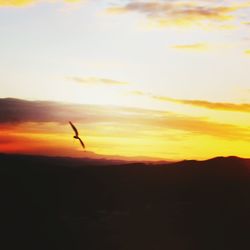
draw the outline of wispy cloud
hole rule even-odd
[[[152,99],[153,98],[157,100],[165,102],[169,102],[187,105],[215,110],[229,111],[242,112],[249,112],[250,110],[250,104],[248,103],[241,103],[243,104],[217,102],[211,102],[203,100],[192,100],[182,99],[178,99],[162,96],[156,96],[152,95]]]
[[[190,105],[196,107],[209,109],[214,110],[228,111],[239,112],[250,112],[250,103],[240,103],[218,102],[214,102],[203,100],[196,100],[180,99],[163,96],[155,95],[151,93],[147,93],[142,91],[130,91],[130,94],[141,96],[144,96],[158,101],[174,103],[184,105]]]
[[[246,140],[250,135],[248,130],[234,125],[222,123],[213,122],[205,119],[203,118],[198,118],[186,116],[177,116],[171,117],[172,118],[162,121],[162,125],[174,129],[180,130],[191,133],[196,134],[203,135],[207,135],[221,138],[228,139]]]
[[[250,25],[250,21],[246,21],[248,22],[242,22],[242,24],[249,26]]]
[[[129,91],[128,94],[140,96],[144,96],[147,95],[145,92],[137,90],[131,90],[133,91]]]
[[[22,7],[33,4],[37,4],[43,1],[35,0],[0,0],[0,7]],[[84,2],[86,1],[78,0],[58,0],[59,3],[59,1],[69,3],[80,2],[80,1]],[[46,2],[45,0],[44,2]],[[47,2],[49,2],[48,0]]]
[[[198,25],[203,24],[209,21],[221,23],[223,21],[227,21],[235,19],[235,11],[249,7],[249,3],[234,4],[230,3],[226,4],[219,1],[147,1],[143,0],[141,1],[130,1],[124,5],[119,5],[108,8],[107,11],[108,13],[115,14],[127,13],[132,12],[142,14],[151,20],[155,21],[159,26],[170,26],[174,25],[183,26]]]
[[[129,83],[121,81],[119,81],[111,79],[95,77],[78,77],[72,76],[74,77],[67,77],[67,79],[74,81],[81,84],[88,85],[121,85],[128,85]]]
[[[205,51],[209,50],[209,48],[208,44],[204,43],[194,43],[192,44],[184,44],[172,45],[171,48],[179,50],[190,51]]]
[[[0,7],[4,6],[9,7],[19,7],[28,5],[34,3],[38,2],[40,1],[30,0],[10,0],[12,1],[8,0],[0,0]]]
[[[244,51],[246,55],[250,55],[250,49],[248,49]]]

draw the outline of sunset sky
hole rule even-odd
[[[0,134],[0,152],[52,155],[85,156],[78,141],[72,138],[73,132],[68,123],[69,119],[77,126],[88,151],[103,155],[138,156],[178,160],[185,159],[205,159],[217,156],[235,155],[242,157],[250,157],[250,1],[242,0],[235,1],[227,0],[151,0],[84,0],[51,1],[21,0],[0,0]]]

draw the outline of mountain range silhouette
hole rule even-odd
[[[0,190],[1,204],[0,223],[2,231],[0,245],[1,249],[39,249],[67,250],[72,249],[101,250],[105,249],[114,250],[212,250],[237,250],[249,248],[250,204],[249,196],[250,190],[250,159],[243,159],[236,157],[219,157],[205,161],[185,161],[172,163],[158,164],[104,160],[78,159],[62,157],[54,157],[0,154]]]

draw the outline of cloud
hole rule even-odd
[[[156,96],[152,95],[152,98],[157,100],[165,102],[169,102],[181,104],[194,106],[204,108],[215,110],[231,111],[240,112],[250,112],[250,105],[249,103],[245,103],[239,104],[233,103],[213,102],[206,101],[202,100],[194,100],[178,99],[162,96]]]
[[[133,108],[127,108],[106,106],[94,105],[81,105],[42,101],[30,101],[8,98],[4,99],[0,99],[0,125],[2,129],[11,127],[19,126],[26,123],[34,123],[38,124],[49,123],[68,124],[69,120],[82,124],[93,131],[93,128],[100,127],[105,131],[105,136],[118,136],[125,135],[128,139],[132,132],[137,135],[153,134],[157,135],[170,130],[176,130],[185,133],[212,136],[227,139],[234,139],[243,140],[250,139],[250,130],[230,124],[213,122],[203,118],[180,115],[173,113],[162,111]],[[25,131],[32,130],[32,126],[28,126],[28,129],[23,126]]]
[[[38,2],[40,1],[32,0],[0,0],[0,8],[1,6],[12,7],[19,7],[27,5]]]
[[[138,13],[143,15],[155,22],[160,27],[177,25],[180,26],[189,26],[205,24],[209,21],[218,22],[219,26],[220,25],[224,24],[220,22],[229,21],[235,19],[235,12],[241,9],[248,8],[250,4],[244,3],[246,4],[227,4],[216,1],[151,1],[147,1],[144,0],[140,1],[129,1],[126,5],[121,5],[113,6],[107,9],[107,12],[113,14],[134,13]]]
[[[250,55],[250,49],[244,51],[246,55]]]
[[[250,22],[248,21],[246,22],[242,22],[242,24],[249,26],[250,24]]]
[[[145,92],[137,90],[132,90],[134,91],[129,91],[128,94],[140,96],[144,96],[147,94]]]
[[[67,79],[74,81],[81,84],[88,85],[109,85],[113,86],[120,85],[128,85],[128,83],[126,82],[119,81],[110,79],[94,77],[88,77],[84,78],[80,77],[67,77]]]
[[[139,96],[144,96],[158,101],[165,102],[175,103],[185,105],[189,105],[201,108],[205,108],[208,109],[225,111],[242,112],[246,112],[246,113],[250,112],[250,103],[244,103],[236,104],[238,103],[218,102],[212,102],[204,100],[195,100],[181,99],[173,98],[165,96],[153,95],[155,94],[134,90],[136,91],[131,91],[128,93]]]
[[[195,43],[193,44],[185,44],[175,45],[171,46],[171,48],[180,50],[193,51],[205,51],[209,49],[209,46],[205,43]]]
[[[34,4],[40,3],[42,1],[36,0],[0,0],[0,7],[21,7],[29,5]],[[62,2],[72,3],[82,1],[80,0],[62,0]]]
[[[206,135],[228,139],[246,140],[246,139],[250,138],[250,132],[246,129],[241,128],[234,125],[214,122],[204,119],[185,116],[175,116],[177,117],[172,117],[163,121],[162,120],[162,125],[173,129],[185,131],[194,134],[202,135]]]
[[[19,99],[11,98],[0,98],[0,124],[17,124],[27,122],[34,122],[41,123],[43,122],[66,123],[70,120],[84,123],[90,125],[100,123],[120,123],[125,122],[128,117],[131,119],[128,122],[132,120],[140,119],[144,117],[153,117],[157,112],[145,109],[110,106],[97,105],[77,104],[72,104],[48,101],[31,101]]]
[[[3,99],[0,99],[0,107],[1,105],[0,114],[0,123],[11,123],[16,124],[26,122],[49,122],[64,123],[70,120],[79,121],[88,123],[97,122],[102,119],[103,114],[104,110],[101,107],[93,105],[80,105],[74,104],[74,105],[62,103],[53,102],[45,101],[30,101],[11,98],[7,98]],[[108,121],[109,116],[105,117]]]

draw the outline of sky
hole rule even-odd
[[[205,159],[217,156],[236,155],[242,157],[250,157],[250,11],[250,1],[212,0],[133,0],[66,0],[41,1],[31,0],[0,0],[0,124],[0,152],[54,155],[82,156],[86,155],[78,142],[72,138],[73,132],[68,123],[70,119],[77,127],[86,145],[87,151],[102,155],[143,156],[175,160],[190,159]]]

